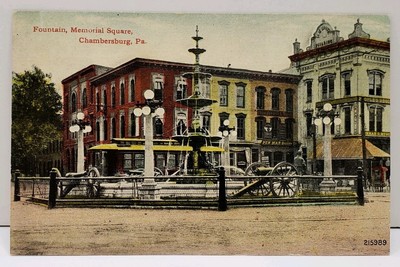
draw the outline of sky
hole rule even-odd
[[[262,71],[278,72],[289,67],[290,63],[288,57],[293,51],[293,42],[297,39],[304,50],[310,45],[310,38],[323,19],[339,30],[342,37],[346,39],[353,29],[358,18],[362,24],[365,31],[371,34],[371,39],[386,40],[390,37],[389,17],[380,15],[373,15],[285,14],[222,14],[166,13],[82,12],[35,12],[25,11],[15,13],[13,17],[12,46],[12,71],[19,72],[30,69],[35,65],[42,69],[45,73],[51,73],[57,88],[61,89],[61,80],[91,64],[115,67],[137,57],[188,63],[194,63],[194,56],[186,50],[194,46],[194,41],[190,38],[195,35],[196,24],[199,29],[199,35],[204,38],[199,45],[208,51],[201,56],[201,64],[225,67],[230,63],[232,68],[241,68]],[[130,39],[133,45],[88,44],[79,42],[81,37],[87,38],[120,39]],[[70,28],[94,29],[94,33],[75,33]],[[131,34],[118,34],[108,33],[107,29],[116,30],[131,30]],[[67,32],[43,32],[48,28],[63,28]],[[102,28],[105,33],[98,33]]]

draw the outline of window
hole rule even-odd
[[[136,136],[136,117],[133,112],[132,114],[131,112],[130,119],[130,136]]]
[[[107,92],[104,88],[103,93],[103,107],[102,105],[104,112],[107,108]]]
[[[116,104],[116,97],[115,86],[112,86],[111,93],[111,104],[112,108],[115,108]]]
[[[135,100],[135,81],[136,80],[132,79],[130,81],[130,102],[134,102]]]
[[[229,119],[229,114],[224,112],[223,112],[219,114],[220,120],[220,124],[218,125],[222,126],[224,125],[223,122],[228,119]]]
[[[244,108],[245,106],[245,87],[246,85],[242,83],[237,83],[236,86],[236,106],[239,108]]]
[[[291,118],[287,119],[285,121],[286,139],[292,140],[290,139],[293,139],[293,119]]]
[[[104,120],[103,126],[104,140],[107,140],[108,138],[108,133],[107,135],[108,131],[108,127],[107,120]]]
[[[82,108],[87,108],[87,92],[86,88],[84,88],[82,94]]]
[[[271,133],[271,137],[274,138],[278,138],[279,128],[279,118],[271,118],[271,126],[272,128]]]
[[[187,117],[186,110],[176,110],[175,113],[175,125],[176,133],[177,135],[181,135],[185,134],[187,127]]]
[[[369,130],[371,131],[382,132],[382,122],[383,108],[380,106],[371,106],[369,109]]]
[[[120,86],[120,104],[123,105],[125,104],[125,87],[124,83],[121,83]]]
[[[183,119],[179,119],[177,125],[177,135],[184,135],[184,134],[186,130],[186,125]]]
[[[99,111],[100,109],[100,97],[99,92],[96,92],[96,111]]]
[[[112,132],[111,139],[114,138],[116,138],[116,122],[115,118],[112,118],[111,122],[112,124]]]
[[[125,137],[125,117],[123,114],[120,118],[120,137],[123,138]]]
[[[153,83],[154,99],[157,100],[162,100],[163,98],[164,79],[163,75],[157,74],[155,75],[153,75]]]
[[[314,133],[314,129],[315,125],[313,125],[312,116],[312,114],[310,113],[306,113],[306,123],[307,133],[306,133],[308,137],[312,136]]]
[[[274,88],[271,90],[272,96],[272,110],[279,110],[279,101],[280,89],[276,88]]]
[[[163,123],[161,119],[162,118],[156,117],[154,121],[154,135],[158,136],[162,136],[163,134]]]
[[[228,92],[229,82],[224,81],[220,81],[222,82],[219,82],[219,86],[220,102],[220,106],[228,106]]]
[[[256,108],[259,109],[264,109],[265,107],[265,96],[266,88],[264,87],[257,87],[256,90]]]
[[[71,110],[72,112],[76,112],[77,110],[76,95],[77,94],[73,93],[71,99]]]
[[[308,80],[307,82],[306,80],[306,94],[307,92],[306,98],[306,102],[312,102],[312,80]]]
[[[144,154],[140,153],[135,153],[134,156],[134,168],[144,168]]]
[[[369,95],[383,96],[382,95],[382,88],[383,72],[377,70],[373,70],[368,72],[369,82]]]
[[[246,115],[244,114],[236,114],[237,120],[236,126],[237,136],[238,139],[245,139],[245,121]]]
[[[101,131],[100,127],[100,123],[98,122],[96,122],[96,141],[100,141],[100,129]]]
[[[320,80],[322,84],[322,99],[329,99],[334,98],[334,75],[326,75],[322,77],[321,78]]]
[[[292,112],[293,110],[293,90],[291,89],[287,89],[286,91],[285,89],[286,101],[286,111],[288,112]]]
[[[209,112],[204,112],[200,115],[202,115],[202,128],[207,131],[210,132],[211,115],[211,113]]]
[[[210,79],[209,77],[205,77],[201,79],[201,84],[199,85],[200,87],[199,89],[204,98],[210,98]]]
[[[347,134],[351,134],[351,108],[349,107],[347,107],[343,109],[344,113],[344,133]]]
[[[344,95],[346,96],[350,96],[351,94],[351,73],[349,72],[345,72],[347,73],[343,73],[342,75],[344,86]]]
[[[259,139],[264,139],[264,132],[265,118],[261,117],[263,118],[256,118],[256,138]]]
[[[187,82],[185,78],[180,77],[177,81],[176,84],[176,99],[183,99],[187,97]]]

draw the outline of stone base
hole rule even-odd
[[[324,180],[319,184],[320,192],[322,193],[335,192],[336,188],[336,183],[332,180]]]
[[[142,185],[140,189],[139,194],[140,199],[147,199],[156,200],[160,199],[160,197],[159,193],[160,189],[155,182],[147,182],[145,181]]]

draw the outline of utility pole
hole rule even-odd
[[[364,175],[364,179],[367,179],[367,175],[368,173],[367,169],[366,152],[366,147],[365,128],[365,115],[364,98],[365,97],[361,96],[361,129],[362,147],[362,160]],[[364,181],[364,187],[366,187],[366,181]]]

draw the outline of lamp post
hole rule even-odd
[[[162,101],[158,100],[154,100],[154,92],[151,90],[144,91],[145,103],[136,105],[140,106],[134,109],[134,114],[137,118],[143,115],[144,119],[144,125],[145,147],[145,157],[144,176],[147,177],[144,181],[146,183],[154,183],[154,179],[149,177],[154,177],[154,163],[153,140],[153,125],[152,116],[163,116],[165,112],[164,108],[161,107]]]
[[[84,142],[83,137],[84,133],[87,133],[92,131],[92,127],[90,126],[90,122],[85,120],[85,116],[83,112],[78,112],[76,115],[76,119],[73,120],[72,124],[68,130],[72,133],[77,133],[77,172],[79,173],[84,172]]]
[[[265,133],[264,138],[262,139],[266,140],[267,138],[271,138],[270,134],[272,131],[272,127],[270,123],[269,123],[264,127]],[[265,148],[264,152],[263,157],[267,157],[266,158],[265,162],[269,168],[270,165],[270,160],[269,156],[266,155],[267,150]],[[266,144],[268,144],[267,141]]]
[[[223,146],[225,152],[224,153],[224,159],[222,163],[224,163],[221,165],[229,166],[230,164],[230,157],[229,140],[229,136],[233,136],[233,137],[237,136],[237,132],[235,131],[235,127],[229,127],[230,121],[227,119],[223,121],[223,126],[222,124],[219,128],[218,136],[223,137],[224,141]],[[226,167],[227,175],[230,175],[230,171],[228,167],[227,169]]]
[[[325,103],[322,110],[318,111],[317,117],[314,121],[315,125],[320,126],[323,124],[325,125],[325,132],[323,141],[324,169],[324,175],[329,177],[324,179],[320,186],[322,191],[322,187],[327,187],[331,188],[334,183],[329,176],[332,176],[332,164],[331,141],[331,127],[332,123],[335,125],[341,125],[341,119],[339,118],[339,114],[335,112],[335,111],[330,103]]]

